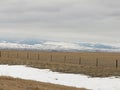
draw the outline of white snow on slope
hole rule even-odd
[[[0,48],[3,49],[31,49],[44,50],[69,50],[73,49],[71,50],[76,49],[81,49],[81,47],[79,47],[79,45],[71,43],[67,43],[59,42],[60,43],[56,42],[45,42],[41,44],[33,44],[35,45],[23,44],[15,43],[7,42],[4,42],[0,43]],[[85,49],[84,47],[83,49]]]
[[[11,42],[1,41],[0,44],[0,49],[20,49],[24,50],[25,49],[32,50],[30,49],[35,50],[48,50],[52,51],[50,50],[63,51],[100,51],[115,52],[120,52],[120,44],[118,43],[100,43],[88,42],[90,43],[86,42],[75,42],[77,43],[73,42],[75,43],[71,42],[65,42],[49,41],[43,41],[42,43],[42,41],[38,43],[39,42],[32,44],[30,44],[26,42],[22,43],[18,42],[20,43],[16,42]]]
[[[120,90],[120,78],[111,77],[101,78],[92,78],[85,75],[77,74],[69,74],[63,73],[53,72],[47,69],[38,69],[24,66],[14,65],[16,66],[0,65],[0,76],[9,76],[17,78],[32,80],[34,80],[42,82],[46,82],[50,83],[63,85],[76,87],[81,88],[85,88],[93,90]]]

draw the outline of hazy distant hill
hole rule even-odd
[[[90,52],[99,51],[109,51],[107,52],[111,51],[118,52],[120,51],[120,45],[118,44],[102,43],[86,42],[67,42],[51,41],[44,40],[32,39],[27,39],[25,40],[3,40],[5,41],[1,40],[0,41],[0,49],[22,49],[37,50],[53,51],[92,51]]]

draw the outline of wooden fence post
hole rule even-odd
[[[18,51],[17,53],[17,60],[19,58]]]
[[[51,54],[51,60],[50,60],[52,63],[53,56]]]
[[[81,64],[81,57],[79,57],[79,64]]]
[[[8,59],[10,57],[9,52],[8,50],[7,53],[8,51],[7,55]]]
[[[1,56],[1,50],[0,52],[0,58]]]
[[[118,60],[116,58],[116,68],[118,68]]]
[[[96,67],[99,65],[98,58],[96,58]]]
[[[29,52],[27,52],[27,59],[29,59]]]
[[[40,56],[38,51],[38,60],[40,60]]]
[[[64,56],[64,63],[66,63],[66,56]]]

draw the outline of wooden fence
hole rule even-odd
[[[0,53],[0,62],[1,64],[5,62],[20,62],[20,61],[24,63],[28,61],[38,62],[39,64],[39,60],[41,62],[53,63],[68,64],[85,65],[87,65],[99,67],[107,67],[116,68],[120,68],[120,53],[110,53],[94,52],[73,52],[75,53],[69,52],[46,52],[30,51],[21,51],[17,50],[19,51],[11,50],[1,50]]]

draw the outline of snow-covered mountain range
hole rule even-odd
[[[120,52],[120,45],[119,43],[115,44],[117,43],[103,43],[87,42],[66,42],[54,41],[40,40],[29,39],[25,40],[4,40],[6,41],[0,40],[0,49],[14,49],[29,50],[34,50],[49,51],[66,51],[73,52],[82,51],[97,52],[95,51],[106,52],[104,51],[109,52]]]

